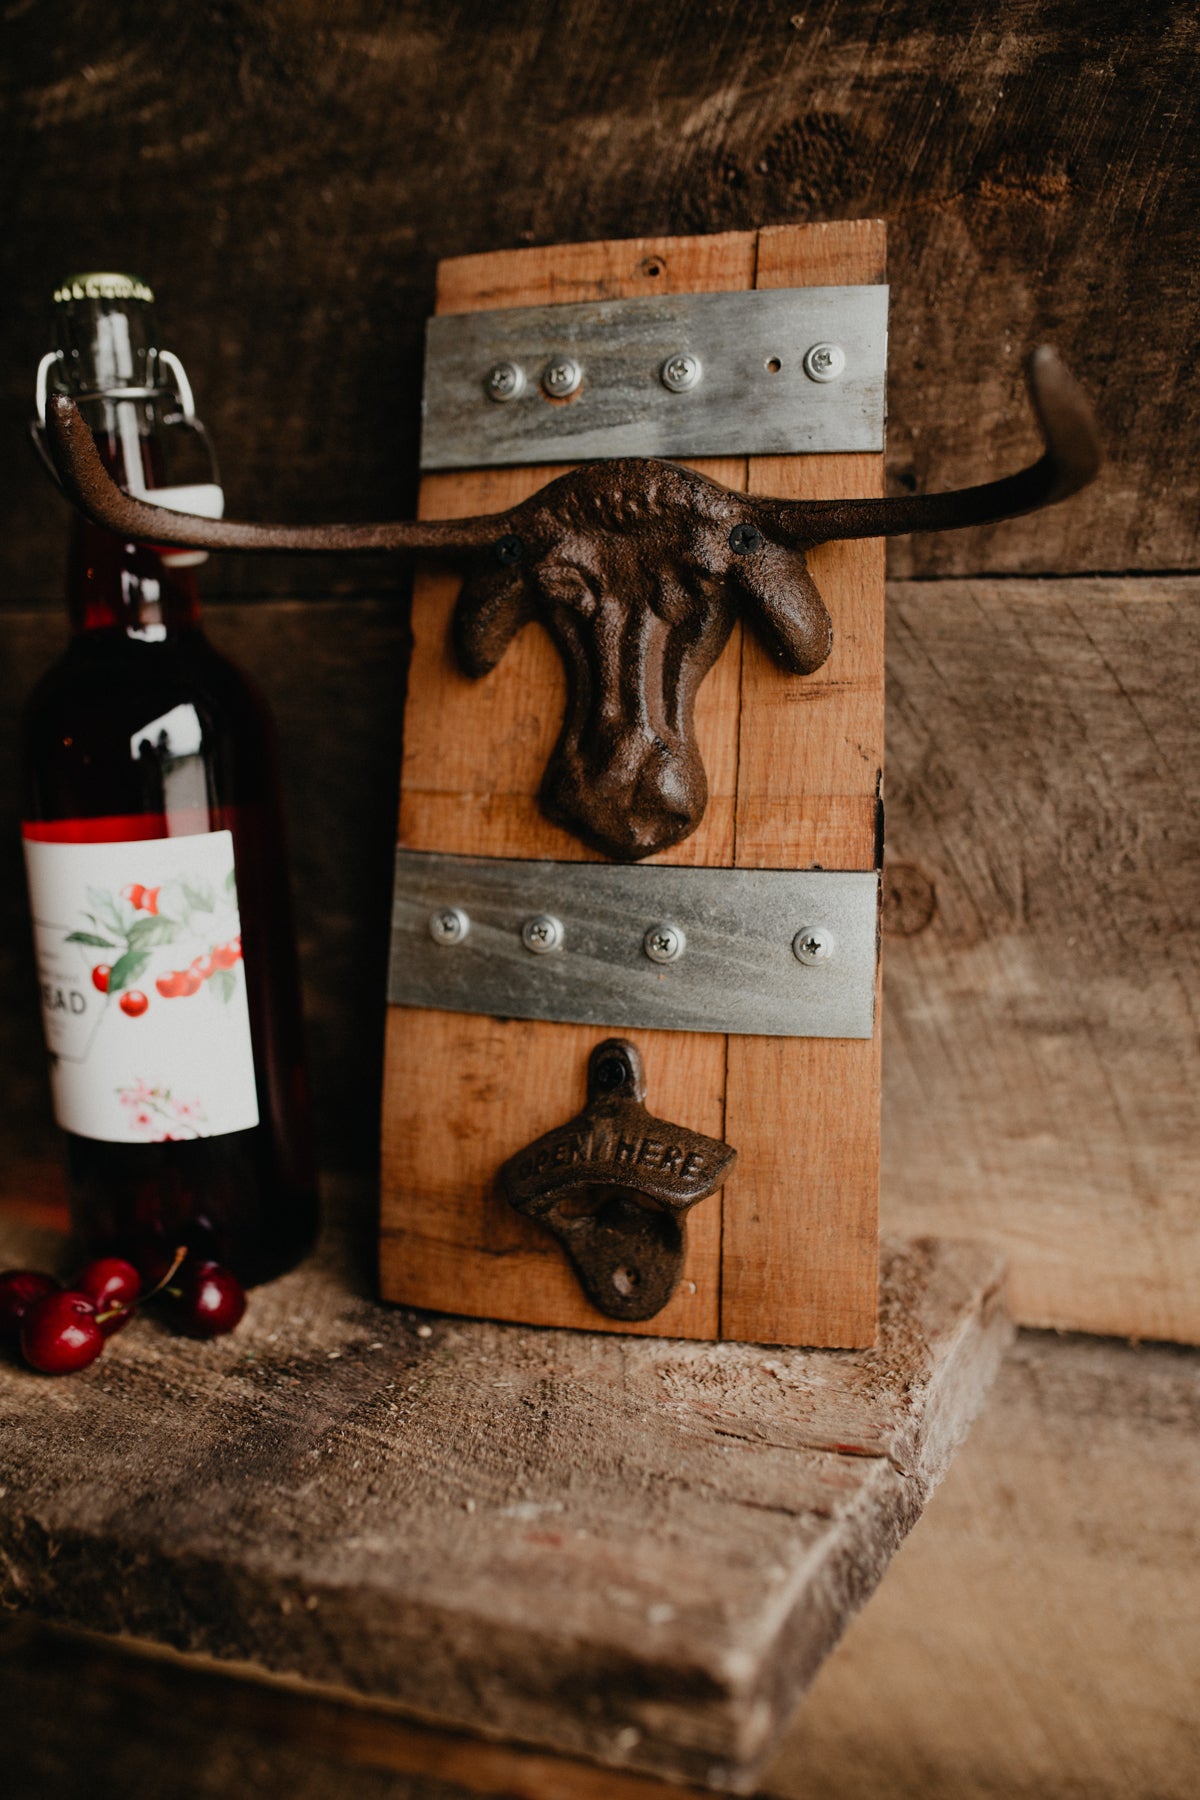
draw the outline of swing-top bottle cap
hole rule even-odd
[[[54,338],[58,356],[51,383],[77,395],[120,392],[153,393],[161,383],[157,363],[158,338],[152,289],[136,275],[116,272],[93,272],[69,276],[55,288],[53,298]]]
[[[56,304],[98,300],[154,302],[154,294],[148,284],[133,274],[112,272],[93,272],[69,276],[55,289],[53,299]]]

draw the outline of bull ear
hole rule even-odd
[[[472,678],[482,677],[496,666],[515,636],[535,615],[526,571],[519,566],[503,566],[490,560],[488,565],[473,572],[464,583],[457,600],[452,623],[452,638],[460,668]]]
[[[812,673],[828,659],[833,643],[832,621],[806,565],[802,550],[789,550],[760,538],[758,546],[750,553],[733,557],[728,573],[743,612],[768,653],[787,671],[798,674]]]

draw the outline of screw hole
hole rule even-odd
[[[612,1276],[612,1283],[617,1292],[623,1297],[629,1297],[637,1288],[639,1284],[638,1272],[622,1265],[614,1270]]]
[[[765,366],[767,372],[774,374],[780,372],[782,367],[782,363],[780,358],[773,356],[766,361]]]
[[[651,257],[644,260],[641,266],[641,273],[648,278],[658,278],[664,273],[664,265],[659,259]]]

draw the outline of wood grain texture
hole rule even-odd
[[[55,1383],[5,1365],[0,1385],[0,1604],[33,1617],[137,1636],[399,1703],[427,1717],[679,1779],[745,1785],[848,1616],[872,1589],[977,1410],[1011,1333],[999,1302],[1000,1265],[991,1251],[929,1243],[888,1246],[877,1349],[857,1353],[803,1352],[421,1319],[367,1300],[366,1243],[335,1240],[327,1258],[256,1293],[236,1335],[201,1347],[139,1320],[81,1377]],[[0,1263],[45,1263],[56,1251],[46,1234],[10,1222],[0,1238]]]
[[[894,585],[890,631],[889,797],[884,1212],[891,1228],[986,1238],[1010,1257],[1013,1303],[1022,1321],[1151,1338],[1200,1339],[1200,1063],[1195,1024],[1200,1007],[1200,803],[1193,693],[1200,645],[1200,581],[1077,581]]]
[[[1025,1334],[1003,1368],[976,1430],[873,1601],[826,1664],[761,1783],[770,1800],[1147,1800],[1191,1800],[1199,1789],[1200,1545],[1195,1499],[1200,1486],[1200,1357],[1197,1352]]]
[[[155,283],[169,340],[185,360],[223,456],[232,513],[265,518],[383,517],[411,509],[415,480],[422,335],[440,259],[517,245],[731,230],[850,217],[889,219],[893,287],[889,452],[896,491],[943,486],[1015,465],[1034,443],[1019,371],[1027,347],[1053,340],[1096,398],[1114,467],[1099,489],[1046,517],[897,544],[892,567],[900,574],[1200,567],[1194,428],[1198,379],[1192,351],[1200,165],[1199,22],[1192,7],[1047,0],[823,0],[799,10],[765,0],[493,0],[400,0],[385,9],[371,0],[130,0],[118,10],[94,0],[61,0],[8,18],[0,116],[0,272],[10,319],[0,383],[9,429],[0,436],[0,592],[55,597],[62,512],[21,440],[50,292],[66,270],[129,261]],[[395,563],[225,559],[210,570],[215,592],[295,594],[403,583]],[[1153,323],[1131,349],[1130,322]]]
[[[683,1282],[669,1306],[638,1328],[646,1333],[846,1346],[870,1343],[875,1327],[879,1088],[876,1040],[862,1045],[760,1041],[657,1032],[642,1041],[658,1114],[734,1143],[742,1160],[727,1189],[692,1212]],[[385,1297],[471,1315],[624,1330],[588,1304],[562,1252],[543,1227],[513,1214],[495,1187],[498,1163],[580,1106],[593,1029],[392,1008],[387,1025],[381,1192],[381,1282]],[[819,557],[839,646],[808,697],[739,631],[700,692],[696,726],[713,788],[708,810],[694,837],[654,860],[724,866],[874,868],[883,730],[883,558],[877,544],[830,545]],[[407,848],[531,858],[586,856],[574,838],[541,818],[535,797],[557,734],[564,683],[546,633],[527,629],[492,676],[472,682],[455,668],[448,635],[457,580],[429,570],[417,578],[398,836]],[[759,280],[759,237],[750,232],[707,239],[639,240],[461,259],[439,275],[438,309],[473,309],[642,293],[750,288]],[[764,286],[877,282],[884,276],[886,230],[875,221],[769,232],[761,265]],[[881,457],[756,458],[752,484],[762,491],[878,491]],[[511,503],[553,472],[544,469],[433,476],[422,483],[422,513],[471,513]],[[747,486],[746,459],[697,465],[732,487]],[[792,1084],[806,1095],[803,1116],[794,1107]]]
[[[1192,1800],[1200,1781],[1194,1700],[1200,1679],[1200,1553],[1194,1503],[1200,1480],[1200,1358],[1194,1353],[1025,1333],[1002,1367],[980,1419],[873,1600],[826,1662],[759,1780],[759,1800],[1080,1800]],[[284,1785],[301,1800],[456,1800],[468,1793],[528,1800],[666,1800],[682,1791],[646,1777],[453,1734],[342,1696],[142,1645],[69,1634],[22,1619],[0,1631],[0,1706],[11,1800],[75,1800],[97,1768],[117,1768],[138,1800],[275,1800]]]
[[[276,1800],[403,1800],[464,1800],[492,1795],[497,1800],[699,1800],[710,1791],[431,1726],[394,1709],[354,1701],[344,1694],[208,1658],[171,1653],[144,1640],[114,1639],[25,1620],[0,1625],[0,1724],[12,1738],[5,1769],[5,1800],[74,1800],[91,1785],[96,1768],[120,1767],[123,1789],[140,1800]]]
[[[742,1153],[727,1189],[723,1223],[721,1328],[724,1336],[856,1346],[874,1335],[879,1176],[880,1019],[878,999],[872,1040],[729,1038],[727,1050],[726,1129]],[[834,622],[834,648],[825,666],[805,681],[780,680],[778,669],[748,633],[743,649],[735,858],[739,866],[871,869],[878,866],[884,723],[884,560],[878,540],[821,546],[809,563]],[[785,228],[761,233],[756,286],[874,284],[886,279],[886,229],[881,222],[860,221],[856,227]],[[795,498],[872,496],[882,491],[883,465],[879,455],[750,458],[750,489]]]

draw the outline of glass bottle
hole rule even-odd
[[[73,1222],[89,1254],[120,1253],[150,1268],[180,1243],[231,1266],[245,1282],[261,1281],[293,1265],[312,1244],[317,1218],[297,971],[272,726],[265,703],[245,676],[210,644],[202,630],[194,567],[203,555],[128,543],[77,517],[73,526],[67,582],[72,641],[29,698],[23,724],[23,831],[56,1117],[64,1130]],[[69,279],[55,294],[55,342],[38,379],[74,397],[114,478],[129,490],[187,510],[220,510],[220,491],[211,483],[170,488],[172,451],[195,418],[179,361],[158,346],[152,293],[133,276],[95,275]]]

